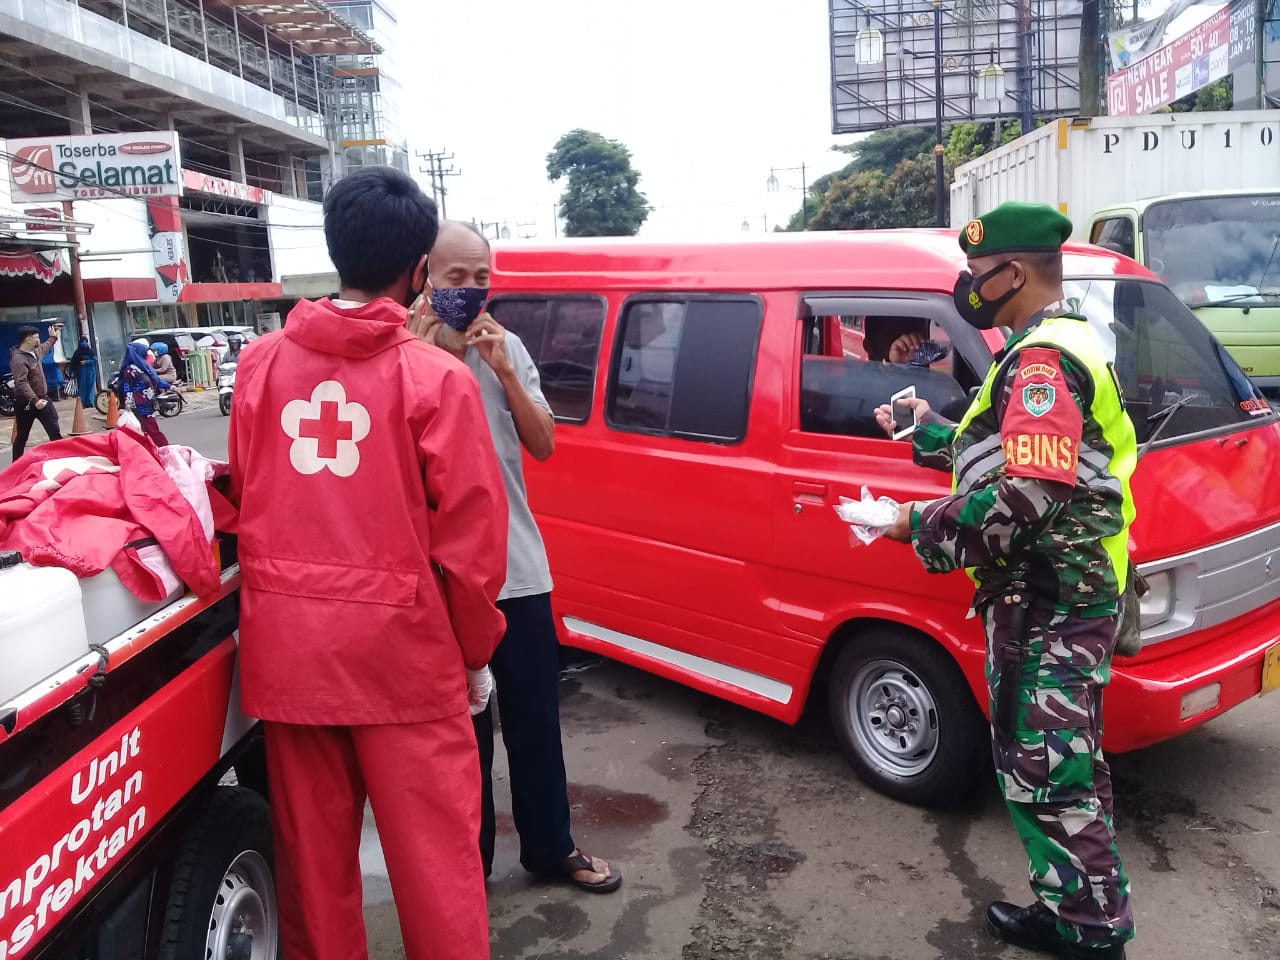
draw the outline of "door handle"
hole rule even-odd
[[[793,495],[799,499],[825,501],[828,491],[826,484],[798,481],[794,481],[793,486]]]

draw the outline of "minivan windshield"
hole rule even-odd
[[[1181,299],[1194,307],[1217,305],[1280,305],[1280,194],[1258,194],[1252,195],[1205,197],[1160,201],[1149,206],[1142,218],[1147,262]]]
[[[1065,284],[1067,295],[1080,301],[1082,311],[1115,357],[1114,364],[1140,444],[1146,442],[1162,419],[1167,421],[1159,434],[1158,444],[1205,432],[1228,429],[1275,416],[1245,373],[1183,303],[1165,285],[1148,281],[1118,279],[1069,279]]]

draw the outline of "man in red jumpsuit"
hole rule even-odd
[[[240,357],[229,441],[233,491],[240,504],[239,555],[242,570],[241,677],[244,710],[265,721],[285,957],[291,960],[351,960],[367,956],[358,853],[366,796],[373,806],[409,960],[487,960],[489,953],[484,877],[476,843],[481,807],[477,747],[469,711],[469,691],[504,633],[504,618],[494,605],[506,573],[508,513],[501,474],[476,379],[464,364],[413,337],[406,328],[406,307],[424,284],[427,256],[437,233],[436,209],[410,178],[390,167],[364,169],[334,184],[324,203],[326,240],[342,286],[338,300],[301,301],[288,316],[286,327],[247,346]]]

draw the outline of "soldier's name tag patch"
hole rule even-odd
[[[1056,390],[1053,384],[1045,383],[1033,383],[1023,387],[1023,403],[1028,412],[1033,416],[1039,418],[1045,416],[1053,409],[1056,398]]]

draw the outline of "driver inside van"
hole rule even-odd
[[[924,318],[872,317],[864,317],[863,345],[868,361],[901,364],[927,368],[950,353],[949,345],[929,340],[930,322]]]

